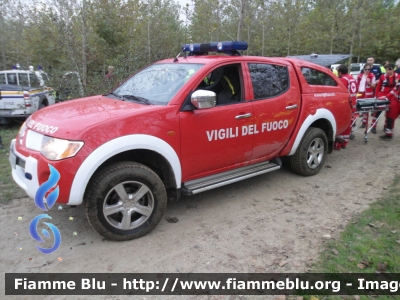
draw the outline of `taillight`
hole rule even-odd
[[[24,96],[25,107],[31,107],[32,105],[32,103],[29,93],[24,93],[23,97]]]

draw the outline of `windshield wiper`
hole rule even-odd
[[[111,95],[120,99],[122,99],[122,97],[120,95],[116,94],[113,92],[110,93],[106,95]]]
[[[122,97],[127,99],[135,101],[149,105],[153,105],[154,104],[149,101],[149,100],[145,98],[132,95],[122,95]]]

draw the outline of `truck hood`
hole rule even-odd
[[[115,99],[100,95],[55,104],[42,109],[34,113],[26,122],[27,127],[33,130],[46,135],[67,139],[72,138],[81,131],[93,125],[126,115],[135,115],[146,111],[157,110],[161,106],[153,105],[147,105]]]

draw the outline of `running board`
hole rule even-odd
[[[187,196],[192,195],[226,185],[269,172],[280,169],[282,165],[281,160],[278,158],[271,161],[269,161],[247,166],[241,168],[202,178],[186,182],[182,186],[182,194]]]

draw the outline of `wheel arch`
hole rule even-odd
[[[91,153],[80,166],[74,178],[71,188],[68,205],[78,205],[82,203],[85,192],[90,181],[96,173],[105,167],[115,162],[122,161],[134,161],[142,164],[150,168],[158,175],[165,185],[168,195],[169,200],[179,199],[178,193],[181,183],[181,168],[179,159],[177,154],[169,144],[162,140],[153,136],[136,134],[117,138],[102,145]]]
[[[334,116],[329,110],[325,109],[318,109],[314,115],[309,115],[303,123],[297,135],[294,143],[288,156],[293,155],[296,151],[308,128],[312,127],[319,128],[324,131],[327,137],[328,141],[328,153],[331,153],[333,148],[333,143],[335,139],[336,133],[336,121]]]
[[[319,128],[324,131],[327,137],[328,141],[328,153],[332,153],[333,149],[334,139],[335,141],[335,136],[333,132],[332,124],[326,119],[320,119],[318,120],[317,120],[310,125],[310,127]]]
[[[174,200],[178,198],[175,177],[175,175],[171,166],[171,165],[164,156],[157,152],[152,150],[146,149],[132,149],[117,154],[104,161],[92,175],[91,179],[101,170],[105,167],[114,163],[124,161],[130,161],[139,163],[145,165],[157,174],[163,182],[166,189],[167,190],[168,200]]]
[[[39,106],[40,104],[40,107],[43,103],[44,107],[49,106],[49,102],[47,98],[45,97],[41,99],[40,100]]]

